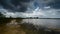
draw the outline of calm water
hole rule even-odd
[[[40,25],[51,28],[60,28],[60,19],[23,19],[23,21],[21,22],[32,23],[36,25]]]

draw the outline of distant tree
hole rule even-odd
[[[13,18],[11,16],[8,18]]]
[[[0,11],[0,18],[5,18],[5,14],[4,16]]]

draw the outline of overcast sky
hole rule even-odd
[[[33,17],[46,18],[60,18],[60,0],[0,0],[0,12],[4,14],[5,15],[7,16],[5,17],[10,17],[10,16],[15,18],[16,17],[24,17],[22,18],[29,17]]]

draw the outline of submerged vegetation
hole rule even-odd
[[[30,23],[26,23],[25,21],[24,23],[21,23],[23,19],[12,19],[12,18],[10,18],[8,19],[8,18],[3,18],[3,19],[0,19],[0,34],[60,34],[60,31],[55,31],[56,29],[54,30],[54,29],[49,29],[44,27],[46,27],[38,26],[38,25],[35,25]],[[14,20],[17,20],[14,22]],[[14,23],[11,23],[13,21]],[[10,24],[8,24],[9,22]],[[7,23],[8,25],[6,25]],[[16,23],[15,23],[16,22]],[[18,24],[17,24],[18,23]]]

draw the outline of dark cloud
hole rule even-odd
[[[3,9],[1,10],[3,11],[0,10],[0,13],[1,11],[5,16],[6,14],[6,17],[12,16],[13,17],[24,17],[22,16],[27,17],[37,17],[42,18],[40,17],[45,18],[60,18],[59,14],[60,16],[60,0],[0,0],[0,9]],[[5,11],[5,9],[6,9],[6,10]]]
[[[34,7],[33,6],[37,7],[38,5],[41,9],[41,7],[45,7],[47,4],[47,6],[51,6],[51,8],[58,9],[60,9],[60,0],[0,0],[0,5],[2,5],[4,9],[11,10],[13,10],[13,12],[17,12],[15,11],[20,12],[25,12],[27,9],[29,5],[31,8],[31,5],[33,9]],[[32,5],[32,1],[36,1],[34,2],[36,3],[33,2],[35,4],[33,5]],[[31,3],[31,4],[30,5],[30,3]]]
[[[34,0],[0,0],[0,5],[2,5],[4,9],[5,9],[9,10],[7,9],[12,10],[15,12],[16,11],[21,12],[25,12],[27,10],[27,6],[28,4],[26,3],[29,3]],[[24,4],[25,2],[26,4],[27,5]]]
[[[48,5],[52,7],[50,8],[59,9],[60,9],[60,0],[53,0],[55,1],[48,4]]]

